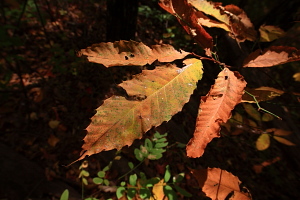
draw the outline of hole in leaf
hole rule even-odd
[[[225,80],[229,79],[228,78],[228,76],[225,76]]]
[[[125,56],[125,60],[128,60],[129,59],[128,56]]]
[[[132,58],[135,57],[134,54],[132,54],[128,55]]]

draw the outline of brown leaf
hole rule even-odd
[[[292,134],[292,132],[291,131],[287,131],[282,129],[272,128],[264,130],[269,133],[274,132],[272,133],[276,136],[286,136]]]
[[[193,158],[202,156],[207,145],[212,139],[216,137],[220,137],[219,133],[220,129],[220,124],[225,123],[230,117],[232,109],[236,106],[236,104],[240,103],[243,92],[246,85],[246,82],[241,75],[237,72],[232,72],[226,68],[220,72],[216,81],[209,92],[206,96],[201,98],[201,102],[196,123],[196,128],[194,133],[194,137],[190,140],[186,147],[188,156]]]
[[[260,49],[257,50],[252,53],[245,59],[243,67],[269,67],[294,61],[296,61],[300,60],[300,50],[297,49],[293,47],[281,46],[270,46],[272,47],[265,49],[262,53]]]
[[[221,3],[214,2],[210,2],[205,0],[197,1],[199,0],[188,0],[188,4],[189,3],[194,6],[197,10],[202,12],[213,17],[218,20],[226,26],[219,26],[219,24],[216,24],[215,27],[223,28],[225,30],[230,33],[233,38],[240,42],[242,42],[246,39],[251,41],[255,41],[257,37],[257,33],[253,25],[248,17],[244,11],[238,7],[234,5],[228,5],[223,7]],[[216,21],[215,20],[210,22],[212,23]],[[205,25],[206,23],[201,24]]]
[[[183,68],[178,68],[174,65],[160,66],[153,70],[143,70],[142,73],[137,75],[131,80],[123,82],[120,86],[124,88],[130,96],[137,95],[147,97],[141,101],[135,100],[129,100],[121,96],[114,96],[104,101],[103,105],[97,108],[97,113],[91,118],[92,122],[87,128],[88,133],[84,139],[85,143],[82,147],[84,151],[79,160],[85,157],[105,150],[120,149],[124,146],[131,145],[134,140],[141,138],[143,134],[154,126],[158,126],[165,121],[169,121],[174,114],[181,110],[183,105],[188,101],[195,88],[197,83],[202,77],[202,64],[200,60],[196,59],[188,59],[183,62],[187,65]]]
[[[50,146],[55,147],[58,142],[61,140],[55,136],[56,135],[51,134],[48,139],[47,141]]]
[[[290,146],[294,146],[297,145],[292,142],[282,137],[277,136],[273,136],[274,139],[283,144]]]
[[[258,174],[262,172],[263,168],[268,166],[281,160],[281,159],[280,157],[276,157],[270,160],[265,161],[260,164],[255,165],[253,166],[253,170]]]
[[[261,25],[259,29],[260,35],[260,41],[263,42],[270,42],[284,36],[285,34],[285,32],[283,30],[276,26],[268,25]]]
[[[202,190],[206,195],[212,199],[224,200],[227,199],[228,194],[230,196],[230,200],[249,200],[251,199],[249,194],[241,191],[240,188],[241,181],[237,177],[230,173],[224,170],[217,168],[207,168],[209,169],[195,170],[191,170],[192,174],[194,175],[197,180],[199,185],[202,189]],[[230,195],[232,192],[233,194]]]
[[[267,87],[260,87],[258,88],[246,88],[245,90],[254,96],[258,102],[262,101],[266,101],[274,99],[276,97],[281,96],[284,92],[284,91],[276,89],[277,88]],[[246,93],[245,92],[242,98],[242,102],[252,103],[256,103],[252,96]]]
[[[190,5],[185,1],[187,0],[160,0],[159,5],[164,9],[170,13],[176,16],[179,22],[183,27],[188,34],[192,36],[197,43],[205,50],[206,50],[206,55],[211,56],[210,52],[213,47],[213,40],[212,38],[206,31],[198,22],[198,18],[196,12],[191,5]]]
[[[150,48],[141,42],[129,41],[122,40],[111,43],[112,42],[93,44],[92,46],[85,49],[81,49],[76,55],[80,56],[84,55],[87,56],[88,61],[105,65],[106,67],[119,66],[124,66],[131,65],[142,66],[146,64],[152,64],[156,60],[163,62],[170,62],[175,60],[183,58],[190,53],[182,51],[177,51],[170,45],[166,44],[158,45],[154,45]]]

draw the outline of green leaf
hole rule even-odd
[[[171,176],[171,173],[169,165],[167,165],[166,168],[164,176],[164,182],[166,183],[170,180]]]
[[[125,186],[126,184],[125,180],[124,182],[123,180],[120,184],[121,186]]]
[[[61,200],[68,200],[69,198],[69,190],[68,189],[64,190],[64,191],[61,196],[60,199]]]
[[[134,152],[136,159],[140,161],[143,161],[144,157],[140,149],[135,149]]]
[[[96,184],[102,184],[103,182],[103,178],[95,177],[94,179],[93,177],[93,182]]]
[[[152,179],[147,180],[146,185],[146,187],[152,187],[157,183],[161,180],[160,179],[156,177],[154,178],[150,178]]]
[[[178,186],[179,185],[174,185],[174,187],[176,190],[178,192],[182,195],[188,197],[192,197],[192,194],[188,192],[184,189]]]
[[[161,138],[155,141],[157,143],[163,143],[167,141],[167,139],[165,138]]]
[[[109,181],[106,179],[103,180],[104,185],[109,186]]]
[[[109,170],[110,168],[109,164],[108,166],[104,167],[102,171],[105,172]]]
[[[185,174],[183,173],[181,173],[179,174],[174,177],[173,178],[173,183],[177,183],[182,181],[184,178]]]
[[[145,145],[144,146],[148,149],[146,150],[151,151],[153,147],[152,141],[150,139],[146,138],[145,141]]]
[[[88,185],[87,179],[83,177],[82,178],[82,182],[84,185]]]
[[[105,171],[100,171],[97,173],[98,177],[103,178],[105,177]]]
[[[175,192],[172,188],[171,186],[167,185],[166,185],[163,187],[164,193],[168,198],[168,200],[177,200],[177,196]]]
[[[133,186],[137,185],[136,184],[137,179],[137,175],[135,174],[131,175],[130,174],[129,180],[129,184]]]
[[[156,143],[154,147],[155,148],[162,148],[168,146],[168,145],[167,141],[166,143]]]
[[[146,157],[150,160],[157,160],[163,157],[164,156],[160,153],[155,153],[157,154],[150,154]]]
[[[128,162],[128,165],[130,169],[133,169],[134,168],[134,164],[132,162]]]
[[[137,192],[135,188],[128,188],[127,193],[128,200],[129,199],[131,199],[135,196],[136,192]]]
[[[151,193],[149,189],[147,188],[141,188],[139,192],[139,196],[143,199],[147,199],[150,198]]]
[[[82,170],[79,175],[79,178],[84,177],[88,177],[89,176],[89,172],[85,170]]]
[[[116,191],[116,195],[118,199],[122,197],[124,192],[126,192],[126,191],[125,187],[118,187]]]

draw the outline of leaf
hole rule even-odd
[[[129,183],[131,186],[135,186],[136,184],[137,179],[137,175],[135,174],[131,175],[130,175],[129,179]]]
[[[93,182],[96,184],[102,184],[103,183],[103,179],[98,177],[94,177],[96,178],[93,178]]]
[[[296,73],[293,75],[294,80],[298,82],[300,82],[300,72]]]
[[[168,200],[177,200],[177,196],[175,192],[171,186],[169,185],[165,185],[163,188],[163,190],[166,197],[167,195]]]
[[[270,42],[279,38],[283,37],[285,34],[285,32],[280,28],[276,26],[268,25],[261,25],[259,29],[260,35],[260,41],[263,42]]]
[[[69,198],[69,190],[67,189],[65,189],[60,198],[60,200],[68,200]]]
[[[244,103],[242,104],[246,112],[254,119],[258,122],[262,121],[261,120],[261,115],[255,107],[254,109],[254,106],[250,104],[246,103]]]
[[[244,61],[244,63],[243,67],[269,67],[277,65],[286,63],[300,60],[300,51],[297,49],[293,47],[281,46],[271,46],[271,47],[264,50],[262,53],[260,49],[259,49],[250,54]]]
[[[182,51],[177,51],[170,45],[166,44],[158,45],[154,45],[150,48],[141,42],[129,41],[122,40],[111,43],[112,42],[93,44],[92,46],[85,49],[81,49],[77,54],[79,56],[87,56],[88,61],[105,65],[106,67],[119,66],[124,66],[131,65],[142,66],[148,64],[152,64],[156,60],[163,62],[170,62],[175,60],[183,58],[190,53]]]
[[[188,197],[192,197],[192,194],[188,192],[184,189],[178,186],[179,185],[174,185],[174,187],[176,190],[178,192],[182,195]]]
[[[266,150],[270,145],[270,138],[269,134],[265,133],[264,133],[262,134],[258,137],[258,138],[256,142],[256,148],[261,151]]]
[[[286,136],[291,134],[292,132],[291,131],[287,131],[282,129],[272,128],[268,129],[265,131],[269,133],[273,132],[274,135],[279,136]]]
[[[283,144],[290,146],[294,146],[297,145],[288,140],[282,137],[277,136],[273,136],[274,139]]]
[[[198,22],[197,19],[196,11],[194,10],[192,6],[187,3],[186,0],[160,0],[159,5],[168,12],[176,16],[179,22],[183,27],[188,34],[205,50],[206,50],[206,55],[210,56],[211,54],[210,52],[213,47],[213,40],[211,36],[206,31]]]
[[[118,187],[116,191],[116,195],[118,199],[122,197],[124,192],[126,192],[126,191],[125,187]]]
[[[254,96],[258,102],[263,101],[268,101],[273,99],[276,97],[281,96],[284,92],[284,91],[276,89],[277,88],[267,87],[262,86],[264,87],[254,88],[246,88],[245,90]],[[244,93],[242,98],[242,102],[252,103],[256,103],[252,96],[246,93]]]
[[[206,169],[196,170],[195,169],[191,171],[197,180],[199,185],[202,189],[203,192],[209,197],[213,199],[224,200],[231,193],[233,193],[229,199],[232,200],[250,200],[251,198],[249,194],[241,191],[240,188],[241,181],[237,177],[226,171],[218,168],[210,168]]]
[[[153,198],[151,195],[150,200],[163,200],[165,196],[163,189],[163,188],[166,184],[165,182],[164,184],[164,179],[161,179],[159,182],[154,185],[152,190],[153,196]]]
[[[128,95],[143,95],[148,97],[142,101],[136,101],[128,100],[124,97],[118,96],[114,96],[104,101],[103,105],[98,108],[96,113],[87,129],[88,133],[84,139],[85,143],[82,147],[84,152],[79,159],[80,160],[87,156],[106,150],[119,149],[126,145],[131,145],[134,140],[141,138],[144,133],[154,126],[158,126],[164,121],[170,120],[172,116],[182,109],[183,105],[188,101],[195,88],[197,83],[202,77],[202,64],[200,60],[194,59],[188,59],[183,62],[187,65],[183,69],[178,68],[173,65],[164,66],[160,66],[153,70],[145,70],[140,74],[135,76],[132,80],[124,82],[120,85],[127,91]]]
[[[167,182],[169,181],[171,177],[171,173],[169,165],[167,165],[166,168],[164,176],[164,181]]]
[[[194,137],[188,143],[186,148],[188,156],[193,158],[202,156],[207,145],[212,139],[216,137],[220,137],[219,130],[220,132],[220,124],[225,123],[230,117],[232,109],[239,103],[240,103],[244,89],[246,85],[246,82],[241,75],[237,72],[232,72],[226,68],[220,72],[214,84],[209,92],[206,96],[201,98],[201,102],[196,123],[196,128],[194,133]]]
[[[227,26],[222,26],[216,25],[215,27],[223,28],[225,30],[231,33],[230,35],[235,39],[240,42],[242,42],[246,39],[251,41],[255,41],[257,36],[257,32],[255,30],[253,25],[248,17],[244,11],[238,7],[234,5],[228,5],[224,7],[223,7],[221,3],[213,2],[209,2],[205,0],[188,0],[188,4],[189,3],[194,6],[197,10],[202,12],[213,17],[226,25]],[[206,24],[201,24],[204,25]]]
[[[52,129],[56,129],[60,123],[60,121],[56,120],[50,120],[48,123],[49,127]]]
[[[262,121],[267,122],[274,120],[276,118],[274,116],[268,113],[264,113],[262,117]]]

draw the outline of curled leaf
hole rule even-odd
[[[188,156],[193,158],[202,156],[207,145],[212,139],[216,137],[220,137],[219,133],[220,129],[220,124],[225,123],[230,117],[232,109],[236,106],[236,104],[240,103],[246,82],[241,75],[237,72],[233,72],[226,68],[220,72],[214,84],[209,92],[206,96],[201,98],[201,103],[199,108],[198,115],[196,123],[196,128],[194,133],[194,137],[188,143],[186,148]]]

